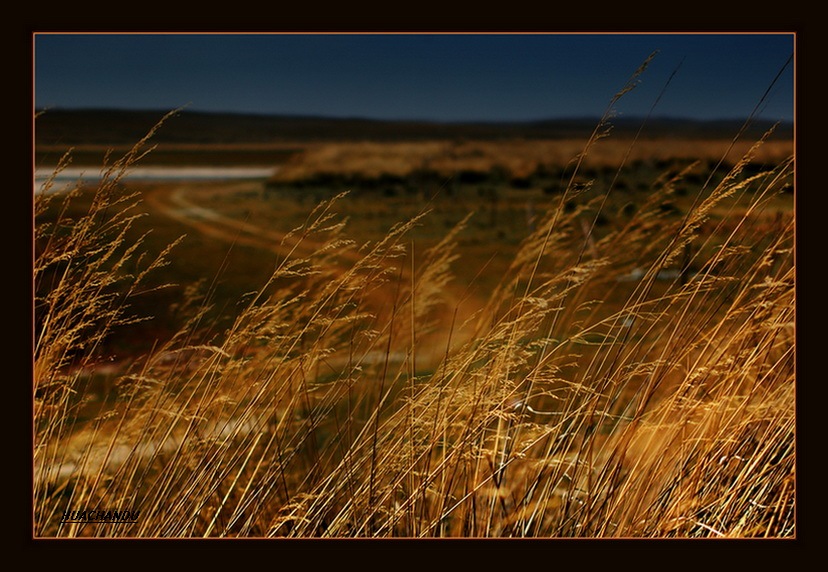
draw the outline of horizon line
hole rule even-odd
[[[134,113],[170,113],[210,115],[226,115],[256,117],[304,119],[316,119],[338,121],[356,121],[397,123],[460,124],[528,124],[555,121],[594,121],[600,118],[600,114],[556,115],[523,119],[440,119],[416,117],[382,118],[359,115],[345,115],[314,113],[195,109],[184,106],[173,108],[98,106],[34,106],[35,113],[53,112],[111,112]],[[677,121],[703,123],[712,123],[746,121],[746,117],[736,116],[726,116],[711,118],[701,118],[688,115],[667,114],[659,115],[631,114],[627,115],[619,114],[610,118],[610,122],[617,121],[640,121],[646,119],[650,121]],[[794,125],[796,119],[772,119],[757,117],[753,121]]]

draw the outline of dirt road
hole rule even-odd
[[[154,186],[144,193],[145,202],[153,211],[173,219],[205,235],[229,244],[238,244],[269,251],[283,257],[299,258],[310,255],[324,245],[321,241],[307,236],[300,238],[272,228],[266,228],[227,216],[214,210],[195,204],[190,198],[199,187],[183,184],[174,186]],[[454,285],[442,293],[448,310],[441,314],[436,331],[417,340],[418,363],[433,365],[445,355],[447,345],[455,345],[467,340],[470,334],[462,328],[464,321],[482,306],[483,301],[471,297],[470,292],[458,285]],[[386,298],[371,300],[374,307],[390,311],[394,304],[393,289],[386,288],[377,291]],[[412,284],[412,271],[409,264],[404,263],[394,271],[401,284]],[[340,264],[348,265],[358,262],[363,255],[354,250],[344,250],[339,253]],[[232,183],[240,190],[244,189],[244,183]],[[228,187],[228,193],[235,187]]]
[[[307,238],[300,244],[287,240],[287,233],[264,228],[223,215],[213,210],[192,203],[187,196],[188,191],[192,191],[193,187],[188,184],[172,187],[160,186],[154,187],[144,193],[145,203],[155,211],[194,229],[203,234],[230,244],[241,244],[270,251],[283,256],[295,254],[298,247],[303,254],[308,254],[314,249],[322,245]]]

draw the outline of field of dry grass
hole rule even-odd
[[[448,176],[463,172],[487,173],[497,168],[517,178],[528,177],[540,167],[559,168],[574,164],[583,150],[584,139],[532,140],[519,139],[503,141],[448,141],[319,143],[306,145],[302,152],[295,155],[275,174],[275,181],[282,183],[305,179],[322,174],[343,175],[359,175],[367,178],[388,175],[405,177],[424,170]],[[675,140],[651,139],[647,140],[612,140],[596,146],[582,158],[581,168],[618,167],[624,163],[669,161],[680,159],[699,161],[739,160],[752,146],[751,142],[714,139]],[[793,149],[791,140],[772,140],[754,152],[754,162],[772,164],[792,154]]]
[[[288,162],[267,188],[251,186],[142,191],[122,182],[123,170],[141,160],[144,140],[110,168],[110,176],[94,189],[35,196],[37,289],[33,393],[34,535],[38,537],[795,537],[795,299],[793,157],[789,142],[695,142],[687,148],[646,141],[609,143],[610,139],[575,142],[454,143],[311,145]],[[196,277],[208,252],[224,252],[224,271],[184,284],[168,318],[175,329],[106,377],[106,394],[90,387],[103,371],[112,339],[141,325],[140,300],[182,278],[185,263]],[[209,225],[188,224],[188,237],[177,243],[175,226],[153,238],[158,213],[187,211],[175,198],[216,214]],[[407,180],[425,171],[439,175],[431,190],[358,186],[391,175]],[[128,511],[136,517],[122,523],[68,522],[65,513],[82,510]],[[233,252],[246,251],[251,273],[233,273],[224,237],[233,228]],[[246,287],[232,303],[218,294],[225,279]],[[507,173],[498,183],[457,173],[489,173]],[[332,177],[350,188],[321,188]],[[621,169],[630,165],[645,185]]]

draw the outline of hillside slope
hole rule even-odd
[[[185,110],[179,113],[154,136],[156,143],[204,144],[261,143],[365,140],[382,141],[453,139],[469,139],[480,140],[521,138],[530,139],[587,138],[597,124],[597,118],[552,119],[529,122],[446,123],[406,121],[384,121],[356,118],[339,118],[194,112]],[[35,119],[35,145],[110,145],[133,144],[147,133],[169,110],[150,110],[140,111],[92,109],[49,109]],[[642,136],[652,138],[732,138],[742,128],[743,120],[699,121],[670,118],[649,119]],[[613,137],[634,135],[645,120],[635,117],[613,119]],[[747,136],[756,137],[772,125],[769,121],[761,121],[753,124]],[[778,126],[776,137],[792,138],[792,124]]]

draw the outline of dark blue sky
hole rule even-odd
[[[69,108],[118,108],[170,110],[186,105],[193,110],[360,117],[384,119],[473,120],[518,120],[601,115],[614,95],[654,50],[660,51],[634,89],[615,105],[619,115],[634,116],[648,113],[671,74],[678,69],[655,109],[654,115],[709,119],[730,118],[745,119],[761,100],[781,69],[785,69],[760,108],[759,117],[770,120],[793,120],[794,63],[784,66],[794,51],[793,33],[613,34],[36,34],[34,40],[35,107]]]

